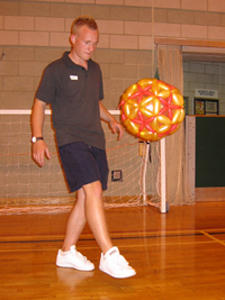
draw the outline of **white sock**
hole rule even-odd
[[[65,252],[61,250],[61,255],[64,256],[68,255],[70,252],[71,251],[65,251]]]

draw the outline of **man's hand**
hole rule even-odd
[[[52,158],[49,150],[46,144],[43,140],[40,140],[33,144],[33,158],[37,163],[37,164],[42,167],[44,166],[44,162],[45,154],[48,159]]]
[[[123,127],[108,111],[103,105],[101,102],[102,101],[99,101],[100,113],[100,115],[101,119],[107,122],[112,130],[113,133],[118,133],[118,140],[120,140],[122,138],[123,134]]]
[[[110,128],[112,129],[113,133],[118,133],[118,139],[119,141],[122,137],[124,132],[123,127],[120,123],[116,121],[117,120],[113,118],[109,123]]]

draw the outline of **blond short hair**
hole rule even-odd
[[[91,16],[87,15],[83,16],[80,16],[73,21],[71,28],[71,34],[75,34],[76,35],[81,27],[83,26],[87,26],[89,28],[93,30],[98,30],[98,26],[96,22]]]

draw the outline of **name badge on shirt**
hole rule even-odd
[[[78,76],[76,75],[70,75],[70,79],[73,80],[78,80]]]

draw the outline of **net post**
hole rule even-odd
[[[164,138],[160,140],[160,145],[161,163],[161,204],[160,209],[161,213],[166,213],[167,209],[166,204],[166,142],[165,138]]]
[[[144,163],[143,176],[142,180],[143,184],[142,189],[143,187],[143,201],[144,205],[147,205],[147,201],[146,188],[146,179],[147,165],[149,154],[150,143],[148,142],[144,142],[145,147],[143,148],[145,148],[144,155],[145,153],[144,159]]]

